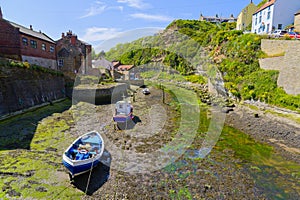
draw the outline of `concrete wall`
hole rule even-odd
[[[300,41],[296,40],[262,40],[261,46],[262,50],[270,56],[278,54],[285,54],[277,57],[272,57],[260,60],[260,68],[271,70],[271,69],[279,71],[279,76],[277,82],[278,86],[282,87],[289,94],[296,95],[300,94],[300,50],[299,52],[300,46]]]
[[[25,69],[17,67],[11,67],[0,65],[0,117],[18,111],[25,109],[51,101],[57,100],[65,97],[64,85],[64,80],[62,76],[58,76],[33,70]]]
[[[261,42],[261,47],[262,51],[264,51],[267,55],[271,56],[273,55],[284,54],[289,47],[290,46],[300,41],[288,40],[273,40],[263,39]]]

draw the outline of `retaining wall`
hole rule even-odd
[[[34,70],[23,68],[0,65],[0,117],[18,111],[42,104],[46,102],[54,101],[60,99],[65,98],[65,88],[64,77],[55,75]]]
[[[299,80],[300,74],[300,40],[269,40],[263,39],[261,45],[262,50],[269,56],[282,54],[282,56],[266,58],[260,60],[260,66],[261,68],[270,70],[271,69],[279,71],[279,76],[277,82],[278,86],[282,87],[289,94],[296,95],[300,94],[300,78]]]

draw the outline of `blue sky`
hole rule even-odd
[[[0,4],[4,18],[27,27],[31,24],[36,31],[40,30],[55,40],[61,38],[61,33],[70,30],[77,35],[82,40],[91,44],[98,52],[102,49],[108,50],[103,45],[109,46],[107,42],[112,41],[116,43],[134,39],[147,35],[151,35],[159,29],[163,29],[171,22],[175,19],[199,19],[201,13],[205,16],[213,16],[217,14],[220,16],[230,16],[230,14],[237,16],[241,10],[251,1],[249,0],[49,0],[45,1],[41,0],[0,0]],[[256,5],[262,0],[253,0]]]

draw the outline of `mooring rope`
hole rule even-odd
[[[93,156],[93,161],[91,167],[88,179],[86,188],[85,193],[86,194],[87,194],[88,186],[89,188],[90,179],[92,171],[94,161],[94,157]]]

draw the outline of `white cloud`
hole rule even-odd
[[[111,39],[117,36],[117,35],[121,33],[115,28],[106,28],[96,27],[92,27],[87,29],[85,34],[82,39],[84,41],[91,42],[107,40]]]
[[[145,19],[145,20],[158,21],[163,21],[167,22],[168,21],[172,21],[173,19],[167,16],[159,15],[152,15],[141,13],[137,13],[129,15],[134,18]]]
[[[143,2],[143,0],[117,0],[118,3],[124,3],[128,5],[130,7],[141,9],[148,8],[150,5],[146,3]]]
[[[114,7],[108,6],[104,3],[99,1],[96,1],[90,8],[86,10],[87,13],[79,18],[84,18],[98,15],[102,13],[107,10],[111,10],[111,9],[123,11],[123,7],[121,6],[116,6]]]

